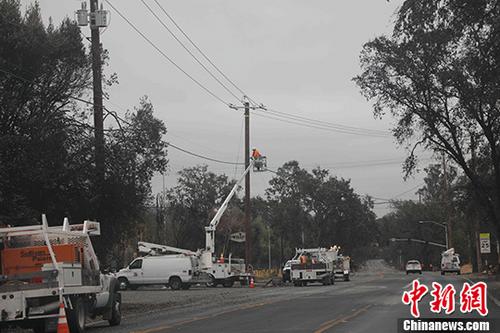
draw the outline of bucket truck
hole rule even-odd
[[[314,282],[319,282],[325,285],[330,285],[335,283],[335,264],[337,260],[337,249],[329,248],[331,249],[321,248],[311,248],[307,249],[296,249],[296,255],[300,262],[291,264],[291,280],[295,286],[305,286],[309,283]]]
[[[222,257],[218,258],[215,257],[215,236],[216,230],[224,213],[228,207],[230,201],[236,193],[248,172],[253,169],[256,172],[266,170],[266,160],[264,155],[258,158],[251,159],[250,164],[236,183],[210,222],[205,228],[206,238],[205,248],[194,251],[163,245],[144,242],[138,242],[139,252],[146,256],[136,259],[143,259],[149,256],[160,256],[165,260],[158,261],[158,265],[170,266],[169,262],[179,261],[178,257],[189,257],[191,264],[185,264],[190,267],[182,270],[192,272],[188,276],[172,275],[165,273],[164,276],[169,276],[168,281],[161,280],[173,289],[177,289],[181,288],[186,289],[193,284],[204,283],[208,286],[214,287],[220,284],[226,287],[232,287],[235,281],[240,281],[243,285],[250,279],[251,273],[246,272],[246,267],[244,259],[233,259],[231,254],[226,258]],[[128,288],[133,289],[140,285],[147,284],[146,277],[142,280],[133,282],[129,279],[132,276],[136,277],[130,269],[131,263],[128,267],[121,270],[117,275],[122,289]],[[259,168],[254,167],[257,162],[259,163]],[[176,255],[166,255],[169,253],[176,253]]]

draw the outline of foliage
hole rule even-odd
[[[0,123],[0,217],[3,223],[17,225],[38,223],[41,214],[46,212],[52,224],[61,224],[64,216],[68,216],[73,223],[79,223],[84,219],[99,219],[103,231],[97,246],[102,261],[109,262],[111,258],[120,258],[119,253],[125,239],[136,231],[145,218],[150,199],[150,182],[154,173],[164,171],[167,165],[166,152],[167,143],[161,138],[166,132],[165,125],[153,116],[153,106],[145,97],[141,99],[138,107],[128,113],[118,128],[106,128],[105,152],[106,176],[103,186],[104,198],[96,195],[94,155],[94,132],[89,120],[92,110],[78,101],[87,99],[91,82],[91,62],[87,51],[82,42],[78,26],[67,18],[57,27],[43,25],[38,5],[30,6],[23,17],[18,0],[0,0]],[[96,207],[102,203],[106,208],[102,214],[98,216]]]
[[[280,261],[287,260],[293,253],[293,248],[302,246],[311,247],[323,246],[328,247],[336,244],[344,248],[344,253],[357,257],[360,261],[367,258],[366,248],[371,246],[376,234],[375,218],[370,201],[362,198],[351,188],[349,181],[330,176],[327,170],[319,168],[315,169],[310,172],[299,167],[298,161],[286,162],[278,171],[276,175],[270,182],[270,187],[266,190],[269,207],[270,224],[279,245]]]
[[[184,248],[195,250],[204,247],[205,241],[205,235],[204,228],[208,223],[231,190],[235,183],[233,181],[229,181],[227,175],[217,175],[208,171],[206,164],[194,167],[186,168],[180,171],[176,186],[169,190],[166,197],[169,228],[174,246]],[[221,240],[220,233],[216,239],[218,245],[216,248],[221,249]],[[228,218],[228,215],[224,215],[224,219]],[[222,227],[225,221],[221,221]]]
[[[440,0],[420,1],[406,0],[399,9],[392,37],[381,36],[365,44],[361,56],[362,73],[354,79],[366,97],[374,101],[374,114],[382,117],[387,111],[398,121],[393,132],[399,143],[408,147],[410,153],[404,169],[409,173],[415,168],[416,160],[414,149],[419,145],[436,152],[445,152],[461,169],[469,179],[476,196],[487,212],[490,220],[500,233],[500,114],[499,106],[500,88],[500,43],[500,7],[495,0],[468,1],[462,0]],[[487,165],[485,172],[480,172],[468,157],[477,154]]]

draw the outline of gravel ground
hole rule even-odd
[[[216,287],[218,288],[198,287],[193,287],[188,290],[182,290],[176,291],[166,288],[143,287],[135,291],[122,291],[122,312],[125,314],[132,312],[143,312],[161,310],[167,308],[174,308],[196,305],[201,305],[210,303],[214,304],[229,304],[243,302],[254,297],[250,292],[254,294],[260,294],[267,288],[258,287],[253,290],[247,287],[235,286],[231,288]]]

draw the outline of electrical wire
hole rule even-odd
[[[299,121],[283,117],[276,117],[254,112],[253,114],[256,116],[269,119],[300,126],[322,130],[332,132],[347,134],[362,136],[370,136],[384,138],[390,138],[388,136],[377,134],[361,133],[352,131],[335,128],[327,126],[317,125]]]
[[[196,153],[180,147],[168,141],[167,145],[175,149],[190,155],[197,157],[214,162],[223,164],[236,165],[244,165],[244,163],[225,161],[219,159],[213,158]],[[117,112],[110,110],[105,106],[103,104],[103,109],[112,114],[115,119],[124,123],[128,125],[132,125],[127,120],[119,116]],[[18,75],[0,68],[0,72],[10,75],[28,83],[35,83],[31,80],[29,80]],[[73,96],[69,96],[69,98],[79,101],[88,105],[95,105],[91,102],[78,97]],[[90,125],[86,126],[93,129],[96,129]],[[121,127],[120,123],[117,124]]]
[[[328,129],[340,133],[367,136],[386,138],[393,137],[387,132],[376,130],[372,130],[353,127],[322,121],[316,120],[309,118],[288,114],[283,112],[279,112],[270,110],[261,110],[255,109],[253,114],[262,117],[272,119],[278,121],[282,121],[298,125],[309,127],[320,127],[320,129]]]
[[[367,133],[377,134],[387,136],[392,136],[389,132],[382,130],[378,130],[363,128],[344,125],[325,121],[322,121],[297,115],[279,111],[272,109],[266,109],[266,112],[273,114],[282,116],[287,117],[293,119],[302,120],[308,122],[326,126],[330,126],[334,128],[342,129],[343,130],[358,131],[362,132]]]
[[[244,165],[244,163],[240,163],[234,162],[225,161],[209,157],[199,154],[195,153],[175,145],[169,142],[167,145],[175,149],[183,152],[190,155],[207,160],[223,164],[238,165]]]
[[[168,56],[153,42],[140,30],[120,11],[108,0],[104,0],[124,21],[152,47],[175,67],[197,85],[203,90],[216,99],[228,107],[231,104],[227,102],[201,83],[181,67]]]
[[[203,57],[208,63],[213,66],[219,74],[223,77],[236,89],[243,95],[248,97],[248,95],[239,87],[212,61],[210,59],[197,45],[180,26],[166,10],[157,0],[153,0],[161,10],[177,28],[191,44]],[[253,100],[249,98],[249,100],[256,104]]]
[[[240,97],[235,94],[208,69],[186,46],[174,33],[161,19],[145,1],[141,0],[143,4],[147,9],[156,19],[170,34],[184,49],[210,76],[217,82],[230,94],[238,101],[240,101]]]

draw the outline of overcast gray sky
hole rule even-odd
[[[351,80],[359,71],[359,54],[364,43],[381,34],[390,33],[395,12],[402,1],[368,0],[337,1],[333,0],[255,0],[251,1],[229,0],[159,0],[166,10],[209,57],[240,87],[253,99],[275,110],[343,125],[382,130],[390,130],[392,119],[374,119],[370,103],[361,96],[358,88]],[[140,96],[148,95],[155,107],[156,115],[165,122],[168,129],[167,140],[193,152],[228,161],[242,161],[243,139],[243,117],[241,112],[230,109],[196,85],[143,40],[109,5],[101,1],[111,13],[110,25],[101,35],[103,46],[110,51],[110,63],[106,73],[117,72],[120,82],[110,90],[111,100],[104,105],[122,114],[138,103]],[[346,134],[295,125],[266,118],[251,116],[251,144],[267,155],[269,167],[276,168],[290,160],[296,160],[308,170],[318,165],[330,169],[333,175],[349,179],[357,192],[383,198],[392,198],[420,184],[423,175],[419,174],[405,182],[402,178],[401,164],[406,152],[397,147],[393,139]],[[139,0],[109,0],[116,7],[175,62],[223,100],[234,104],[239,103],[205,72],[201,68],[156,20]],[[165,178],[167,188],[175,185],[176,173],[180,168],[206,163],[212,171],[235,175],[234,166],[208,162],[169,148],[170,169]],[[80,4],[79,0],[66,1],[40,0],[43,17],[58,22],[66,16],[73,17]],[[252,195],[263,194],[272,173],[252,174]],[[176,29],[152,0],[145,0],[171,29]],[[156,176],[153,183],[153,192],[162,191],[162,177]],[[389,211],[387,207],[378,205],[375,211],[379,216]],[[416,191],[412,190],[398,198],[411,199]],[[81,29],[86,36],[90,36],[89,27]],[[23,0],[25,6],[33,1]]]

